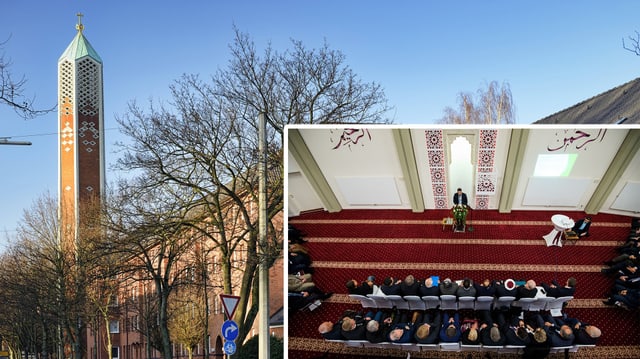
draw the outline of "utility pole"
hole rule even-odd
[[[259,267],[259,320],[258,353],[260,359],[266,359],[270,358],[269,313],[269,283],[267,239],[267,203],[266,199],[267,181],[266,119],[266,113],[259,113],[259,202],[259,245],[261,252]]]
[[[32,143],[28,141],[12,141],[8,140],[12,137],[0,137],[0,145],[24,145],[28,146],[32,145]]]

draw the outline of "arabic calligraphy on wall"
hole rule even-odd
[[[332,150],[338,150],[342,148],[347,148],[352,151],[352,146],[364,146],[366,142],[370,142],[372,139],[371,135],[368,129],[345,128],[345,129],[334,130],[330,130],[330,141],[332,144]]]
[[[570,148],[574,148],[577,150],[587,150],[589,146],[588,145],[592,146],[603,141],[604,138],[607,131],[606,129],[580,130],[572,130],[566,129],[566,130],[555,132],[555,141],[551,144],[547,146],[547,151],[552,152],[561,150],[565,151]]]

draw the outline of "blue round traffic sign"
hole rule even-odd
[[[224,349],[225,354],[229,355],[233,355],[236,351],[236,345],[234,341],[226,341],[223,346],[223,351]]]
[[[239,332],[239,328],[237,324],[237,323],[232,320],[226,320],[223,324],[221,329],[223,338],[227,341],[234,341],[238,336]]]

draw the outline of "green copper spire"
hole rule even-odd
[[[88,56],[100,63],[103,63],[100,57],[83,34],[84,25],[83,25],[81,20],[83,15],[80,13],[78,13],[78,23],[76,24],[76,28],[78,31],[75,37],[64,52],[60,58],[60,60],[66,59],[72,61],[74,61],[83,57]]]

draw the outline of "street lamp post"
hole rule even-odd
[[[24,145],[28,146],[32,145],[32,143],[28,141],[12,141],[8,140],[12,137],[0,137],[0,145]]]

